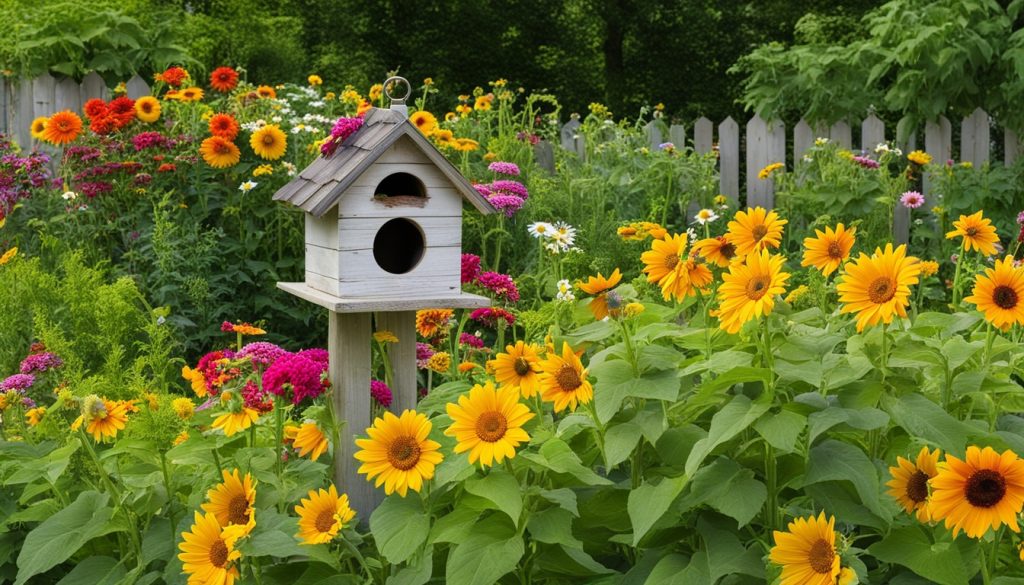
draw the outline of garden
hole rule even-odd
[[[807,11],[788,43],[761,43],[729,66],[745,114],[716,126],[654,98],[634,109],[621,88],[581,100],[497,76],[454,87],[441,79],[383,70],[371,81],[332,77],[326,65],[292,78],[253,75],[240,61],[199,61],[201,45],[181,47],[120,12],[91,13],[100,31],[82,41],[0,47],[5,115],[0,136],[0,584],[493,584],[1008,585],[1024,582],[1024,233],[1024,2],[892,0],[851,16]],[[23,57],[45,45],[49,66]]]

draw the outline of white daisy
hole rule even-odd
[[[553,225],[547,222],[536,222],[531,224],[527,228],[528,232],[535,238],[542,238],[540,237],[548,238],[556,231]]]
[[[239,190],[245,193],[249,192],[259,184],[253,181],[249,180],[244,182],[239,186]]]
[[[78,196],[74,191],[67,191],[61,195],[62,198],[67,201],[71,201],[75,200]]]
[[[704,208],[700,210],[694,217],[695,221],[696,221],[702,225],[707,225],[705,224],[711,223],[718,219],[719,217],[713,210]]]

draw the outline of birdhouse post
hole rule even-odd
[[[342,141],[332,155],[319,157],[274,195],[274,199],[291,203],[305,211],[305,282],[278,282],[280,289],[329,310],[329,376],[335,413],[343,423],[340,436],[334,437],[335,481],[339,491],[348,493],[353,507],[365,521],[381,496],[369,481],[357,474],[354,438],[365,433],[371,422],[371,344],[376,314],[376,329],[392,331],[399,340],[387,348],[393,368],[393,400],[390,409],[397,413],[415,407],[417,401],[415,312],[425,308],[476,308],[490,305],[488,298],[461,292],[461,236],[463,201],[485,215],[495,209],[407,118],[405,102],[410,90],[407,80],[393,77],[384,83],[392,108],[366,111],[361,127]],[[389,88],[402,84],[408,89],[404,98],[393,98]]]

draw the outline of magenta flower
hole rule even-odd
[[[520,176],[520,168],[515,163],[500,161],[496,161],[489,164],[488,170],[497,174],[512,176]]]
[[[0,390],[5,390],[7,391],[14,390],[23,392],[34,384],[36,378],[31,374],[14,374],[0,382]]]
[[[310,348],[298,352],[297,355],[308,359],[315,362],[320,363],[326,368],[329,364],[329,353],[327,350],[320,348]]]
[[[293,404],[297,405],[308,399],[314,399],[322,394],[326,389],[328,385],[324,377],[327,366],[297,354],[289,354],[280,357],[263,373],[262,384],[265,391],[283,397],[290,397]]]
[[[469,284],[475,282],[480,273],[480,257],[474,254],[464,253],[461,257],[461,284]]]
[[[493,195],[488,198],[489,202],[498,210],[503,212],[505,216],[510,218],[524,205],[524,200],[518,196],[510,195],[498,195]]]
[[[475,309],[470,315],[470,319],[490,327],[496,327],[499,319],[505,321],[510,326],[514,324],[516,319],[514,315],[508,311],[500,308],[488,308]]]
[[[386,408],[390,407],[393,399],[393,395],[391,390],[384,382],[377,380],[371,380],[370,385],[370,394],[374,401]]]
[[[362,117],[349,118],[347,117],[341,117],[335,124],[331,131],[331,136],[321,147],[321,152],[324,157],[330,157],[342,143],[356,132],[362,127],[364,120]]]
[[[908,209],[916,209],[920,207],[925,203],[925,199],[923,195],[916,191],[908,191],[903,193],[900,199],[901,204]]]
[[[44,372],[48,370],[58,368],[63,365],[62,359],[55,354],[48,352],[33,354],[28,356],[21,362],[19,370],[21,374],[30,374],[33,372]]]
[[[467,333],[461,333],[459,340],[460,345],[464,345],[478,349],[481,349],[485,347],[484,341],[480,337]]]
[[[243,401],[245,406],[256,410],[261,414],[267,413],[273,410],[273,402],[265,391],[261,390],[257,384],[253,381],[249,379],[246,383],[242,391]]]
[[[417,367],[421,369],[426,367],[427,362],[435,352],[429,344],[421,342],[417,342],[416,347],[416,351]]]
[[[238,355],[244,357],[248,357],[253,363],[265,366],[269,366],[280,357],[290,352],[288,352],[275,344],[268,342],[259,341],[250,343],[244,346]]]
[[[478,192],[485,197],[491,196],[492,192],[488,184],[476,183],[478,184],[473,184],[473,188]]]
[[[854,156],[852,160],[859,165],[865,168],[872,169],[878,169],[880,165],[878,162],[870,158],[862,156]]]
[[[491,191],[503,194],[516,196],[522,199],[528,199],[529,194],[525,186],[521,182],[510,180],[496,180],[489,185]]]
[[[486,289],[495,295],[498,299],[513,303],[518,302],[519,298],[519,291],[513,279],[508,275],[492,272],[483,272],[478,277],[477,282],[480,286]]]

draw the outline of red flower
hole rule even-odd
[[[209,131],[214,136],[218,136],[232,142],[239,133],[239,125],[233,116],[226,114],[217,114],[212,116],[209,122]]]
[[[157,172],[163,173],[166,172],[173,172],[176,170],[176,166],[172,163],[163,163],[158,167]]]
[[[101,99],[97,98],[94,98],[87,101],[84,105],[84,113],[90,120],[99,117],[105,116],[108,112],[107,104]]]
[[[119,129],[125,127],[135,119],[134,100],[125,96],[121,96],[111,101],[108,105],[110,116],[114,118],[114,126]]]
[[[239,75],[232,67],[218,67],[211,73],[210,86],[215,90],[222,93],[228,93],[237,86]]]
[[[174,66],[169,68],[162,73],[157,75],[157,80],[162,81],[172,87],[179,88],[188,76],[188,72],[182,68]]]

